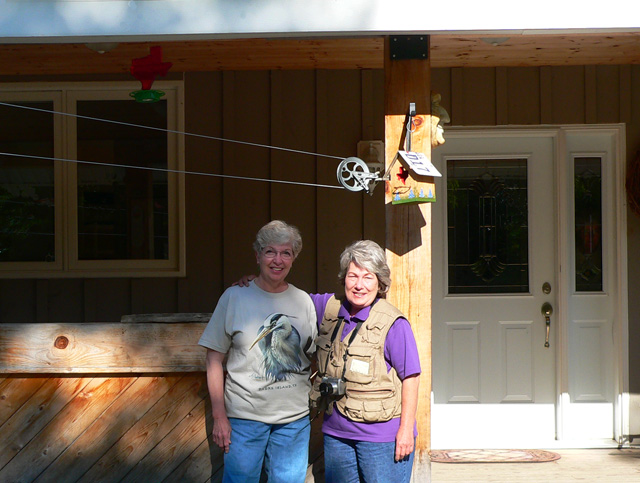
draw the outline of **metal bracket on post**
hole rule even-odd
[[[391,60],[425,60],[429,58],[429,36],[427,35],[412,36],[400,35],[390,35],[389,52]]]
[[[411,102],[409,105],[408,119],[407,120],[406,129],[405,148],[407,152],[411,152],[411,148],[412,134],[414,132],[415,128],[414,124],[413,119],[416,115],[415,103]]]

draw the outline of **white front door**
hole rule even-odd
[[[615,251],[605,239],[611,229],[615,203],[605,201],[613,196],[608,167],[616,162],[610,134],[589,145],[593,135],[553,128],[534,130],[499,130],[451,131],[444,145],[432,150],[433,161],[443,175],[433,213],[433,291],[432,296],[433,360],[432,448],[553,447],[561,440],[613,439],[614,399],[614,375],[612,329],[617,287],[611,283],[609,272],[615,274]]]

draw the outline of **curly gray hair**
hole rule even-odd
[[[301,234],[297,227],[290,225],[283,221],[279,220],[273,220],[262,227],[257,234],[253,246],[255,252],[259,253],[267,246],[287,244],[291,244],[294,258],[295,259],[301,251],[303,246]]]
[[[383,296],[387,293],[391,284],[390,269],[387,263],[384,250],[375,242],[371,240],[360,240],[352,243],[344,249],[340,257],[340,270],[338,276],[340,282],[344,287],[346,274],[352,261],[356,265],[376,275],[378,282],[378,295]]]

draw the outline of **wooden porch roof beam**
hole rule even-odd
[[[124,43],[104,54],[95,53],[83,44],[0,44],[0,75],[8,76],[23,75],[105,74],[128,73],[132,59],[148,55],[150,45],[162,45],[164,59],[173,63],[172,72],[240,70],[356,69],[383,69],[383,37],[356,37],[350,38],[287,39],[255,39]],[[640,64],[640,33],[619,33],[614,34],[550,35],[517,35],[497,40],[477,35],[432,35],[431,40],[431,67],[479,67]]]

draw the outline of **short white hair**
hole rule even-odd
[[[265,247],[269,246],[287,244],[291,244],[294,257],[295,259],[302,250],[302,238],[298,228],[283,221],[279,220],[273,220],[262,227],[257,234],[253,246],[255,252],[260,253]]]

